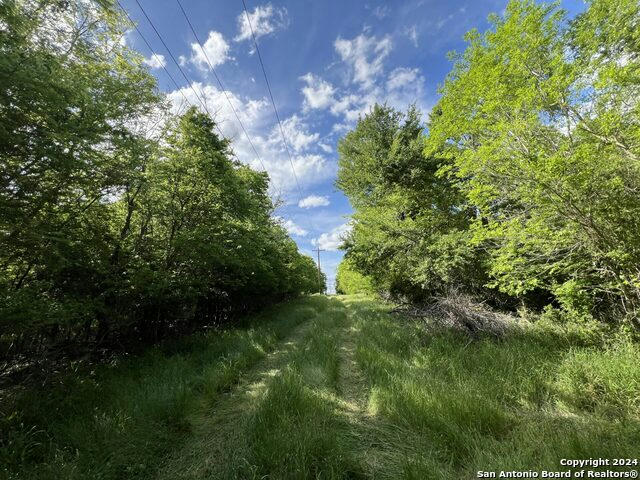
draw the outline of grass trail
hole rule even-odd
[[[235,445],[242,441],[239,426],[245,417],[255,406],[256,399],[263,397],[268,384],[273,377],[280,375],[294,352],[299,349],[302,341],[307,336],[312,323],[308,321],[299,326],[270,353],[249,371],[243,373],[241,380],[231,390],[214,399],[208,398],[200,399],[200,407],[189,420],[192,427],[192,434],[188,442],[181,448],[172,453],[159,473],[158,478],[176,479],[185,478],[216,478],[222,467],[232,461],[234,453],[228,449],[228,445]]]
[[[421,323],[390,314],[388,306],[366,297],[312,297],[275,308],[243,328],[185,339],[130,362],[108,368],[78,383],[63,382],[53,401],[43,396],[20,396],[28,407],[22,410],[23,427],[9,432],[14,443],[0,450],[11,478],[290,479],[473,479],[479,470],[558,470],[560,458],[640,458],[640,347],[623,336],[605,339],[597,329],[534,323],[500,340],[482,338],[471,342],[459,333],[426,331]]]

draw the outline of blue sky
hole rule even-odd
[[[348,201],[334,185],[337,168],[337,142],[375,102],[385,102],[401,109],[414,102],[426,113],[437,100],[437,88],[451,67],[446,55],[450,50],[464,50],[463,33],[475,27],[482,31],[488,28],[487,14],[502,12],[507,2],[503,0],[418,0],[402,2],[331,0],[264,1],[245,0],[293,160],[293,169],[283,145],[258,58],[254,50],[241,0],[181,0],[206,53],[202,52],[175,0],[139,0],[192,84],[191,89],[134,0],[122,0],[122,4],[156,52],[155,58],[135,30],[126,35],[127,44],[143,53],[150,70],[178,110],[186,99],[197,105],[196,92],[220,123],[221,131],[233,141],[233,149],[239,159],[261,170],[263,164],[271,176],[271,195],[282,203],[275,212],[303,252],[311,255],[316,245],[322,247],[321,264],[332,289],[336,268],[343,254],[337,249],[341,235],[348,227],[348,216],[352,211]],[[561,5],[572,14],[584,8],[581,0],[564,0]],[[259,161],[229,106],[228,96],[260,157]],[[224,85],[226,94],[221,90],[207,63],[207,57]],[[182,89],[177,90],[163,69],[163,64]]]

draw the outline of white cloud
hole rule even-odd
[[[366,88],[374,84],[375,78],[383,71],[383,61],[390,54],[392,47],[391,37],[387,35],[380,39],[374,36],[367,36],[363,33],[351,40],[343,39],[339,37],[335,40],[334,45],[335,49],[343,61],[351,66],[353,73],[353,81],[358,83]]]
[[[160,54],[152,54],[150,58],[146,59],[146,57],[143,61],[143,63],[149,66],[150,68],[155,69],[161,68],[165,67],[167,63],[164,56]]]
[[[187,64],[188,60],[188,58],[184,55],[179,55],[178,60],[178,62],[180,66],[184,66]]]
[[[275,217],[276,221],[285,228],[288,234],[303,237],[307,235],[308,231],[304,229],[291,220],[286,220],[280,217]]]
[[[308,208],[306,209],[313,208],[323,206],[329,206],[330,202],[327,196],[311,195],[299,201],[298,206],[301,208]]]
[[[333,96],[335,92],[334,88],[331,84],[320,78],[310,73],[307,73],[299,78],[307,84],[301,90],[305,98],[304,103],[304,107],[306,110],[313,109],[319,109],[326,108],[334,102]]]
[[[209,62],[213,68],[224,63],[231,58],[228,55],[230,49],[229,45],[224,38],[222,34],[216,31],[210,31],[207,39],[204,43],[202,49],[198,43],[191,43],[192,53],[191,61],[202,70],[207,71],[209,68]]]
[[[339,249],[339,248],[343,243],[345,234],[351,230],[351,224],[345,223],[331,230],[330,232],[322,233],[318,238],[312,239],[311,243],[321,249],[334,251]]]
[[[332,133],[339,134],[345,133],[349,131],[350,129],[350,125],[346,123],[334,123],[332,127]]]
[[[380,19],[382,19],[387,16],[390,12],[389,8],[386,4],[382,6],[378,6],[373,10],[373,14]]]
[[[302,189],[333,177],[337,169],[335,162],[329,162],[323,155],[293,150],[291,163],[283,147],[280,137],[274,136],[275,129],[273,113],[266,98],[254,99],[242,97],[229,90],[226,93],[248,132],[262,162],[256,156],[250,144],[236,119],[225,97],[224,92],[212,85],[195,82],[192,87],[204,99],[209,111],[213,114],[225,137],[232,139],[232,148],[239,160],[258,170],[262,170],[264,165],[270,177],[272,189],[286,193],[292,194],[297,190],[296,177]],[[183,100],[183,93],[192,105],[199,105],[194,92],[188,86],[178,91],[169,92],[168,96],[173,105],[173,111],[177,111]],[[315,134],[309,134],[305,128],[297,139],[298,145],[304,145],[309,135],[315,138]],[[292,169],[292,162],[295,172],[295,178]]]
[[[333,148],[329,145],[324,143],[319,143],[318,146],[326,153],[331,153],[333,152]]]
[[[387,83],[387,88],[389,91],[398,89],[403,87],[414,83],[419,80],[420,76],[419,70],[416,68],[411,69],[401,67],[393,70],[389,75]]]
[[[256,39],[262,36],[270,34],[280,29],[288,27],[288,17],[286,8],[274,8],[270,3],[262,6],[256,6],[253,12],[249,12],[250,26],[244,11],[238,15],[237,20],[239,34],[233,39],[238,42],[252,39],[251,30],[252,28]]]
[[[331,132],[341,134],[350,129],[354,122],[368,113],[373,105],[377,103],[384,103],[400,110],[406,109],[409,104],[416,103],[421,110],[427,113],[428,109],[424,103],[425,80],[418,69],[402,67],[393,70],[387,78],[381,77],[376,78],[374,82],[365,89],[360,89],[356,92],[351,88],[347,88],[345,92],[335,92],[332,103],[328,106],[329,111],[336,116],[342,117],[342,122],[334,125]]]
[[[418,36],[417,29],[416,25],[410,26],[412,27],[407,28],[405,32],[413,44],[416,49],[418,46]]]
[[[331,106],[331,111],[334,115],[338,115],[347,112],[352,105],[357,103],[361,96],[353,94],[347,94],[336,100]]]
[[[309,146],[317,141],[319,137],[319,133],[311,133],[308,131],[308,127],[296,114],[283,121],[282,125],[285,137],[288,144],[296,153],[308,149]],[[277,125],[274,127],[270,136],[270,140],[275,143],[281,143],[281,134]]]

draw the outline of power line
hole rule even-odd
[[[119,0],[116,0],[120,8],[125,14],[130,23],[133,25],[138,34],[151,52],[153,58],[157,58],[158,56],[150,44],[140,30],[137,25],[132,19],[128,13]],[[164,71],[170,79],[176,88],[182,95],[183,99],[189,104],[191,104],[178,84],[174,78],[170,73],[164,64],[160,65]]]
[[[253,151],[265,172],[267,170],[258,152],[238,114],[220,78],[217,74],[187,14],[180,1],[176,0],[204,56],[206,61],[221,89],[249,143]],[[243,5],[251,31],[254,43],[259,56],[261,65],[271,101],[278,123],[280,132],[289,160],[300,197],[302,199],[302,192],[295,169],[290,151],[287,143],[268,79],[251,24],[249,19],[244,0]],[[206,105],[202,100],[194,88],[192,84],[155,25],[141,4],[139,0],[134,0],[158,37],[174,63],[206,112],[211,116]],[[143,36],[135,23],[134,24],[136,29],[154,55],[156,54]],[[165,66],[162,67],[179,90],[177,83],[169,73]],[[133,22],[118,0],[117,1],[129,19]],[[216,122],[215,126],[223,137],[224,137]],[[182,96],[188,101],[188,100],[180,88]]]
[[[268,91],[278,124],[283,143],[286,150],[300,197],[302,197],[302,193],[290,151],[286,141],[281,121],[278,113],[264,65],[255,35],[252,27],[245,0],[242,0],[244,10],[247,21],[252,37],[255,48],[257,53]]]
[[[220,78],[217,74],[189,18],[180,0],[176,0],[191,30],[202,52],[209,67],[229,104],[234,115],[246,137],[253,151],[260,163],[264,171],[268,171],[267,170],[250,137],[229,97],[227,92]]]
[[[258,57],[265,81],[271,102],[278,124],[280,133],[289,161],[297,188],[300,203],[302,200],[302,190],[300,186],[288,144],[286,140],[283,127],[277,109],[262,57],[260,51],[254,31],[251,22],[245,0],[242,0],[243,8],[251,34],[254,46],[257,53]],[[310,215],[307,214],[308,226],[310,226],[312,230],[316,230]],[[319,267],[319,251],[318,253],[318,269]]]
[[[145,10],[140,3],[139,0],[134,0],[160,40],[163,45],[176,66],[195,95],[198,100],[200,104],[208,115],[212,118],[212,116],[207,107],[206,102],[202,100],[196,91],[189,79],[171,51],[161,35],[155,25],[147,14]],[[217,122],[215,125],[221,135],[224,137],[217,124]]]

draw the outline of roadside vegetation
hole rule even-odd
[[[139,54],[120,41],[131,26],[114,1],[61,2],[56,0],[9,0],[0,6],[0,240],[0,373],[40,361],[44,365],[63,354],[75,357],[111,349],[128,350],[204,326],[223,324],[248,311],[323,288],[312,259],[298,252],[297,246],[274,217],[267,173],[255,171],[235,158],[229,140],[221,137],[215,119],[194,108],[171,108]]]
[[[492,28],[485,32],[469,31],[466,51],[451,54],[453,68],[440,89],[441,96],[424,124],[419,111],[413,107],[403,114],[386,105],[376,105],[339,143],[339,169],[337,183],[354,207],[353,228],[345,244],[347,266],[339,270],[338,285],[354,270],[370,279],[375,290],[402,302],[425,303],[456,289],[502,310],[524,309],[539,313],[543,310],[578,322],[590,319],[639,327],[640,303],[640,200],[638,193],[640,174],[640,6],[636,0],[589,0],[583,13],[570,20],[558,4],[519,0],[510,2],[503,15],[491,16]]]
[[[0,450],[4,476],[17,479],[90,478],[242,479],[359,478],[394,479],[435,479],[474,478],[477,470],[558,470],[560,458],[637,458],[640,428],[640,348],[625,335],[609,333],[596,324],[590,329],[542,321],[532,323],[522,319],[500,339],[489,335],[474,336],[447,328],[437,328],[424,321],[393,312],[392,306],[369,296],[313,296],[278,306],[261,315],[248,318],[244,327],[193,336],[152,348],[142,356],[62,376],[46,397],[35,389],[18,390],[3,399],[3,438],[8,438]]]
[[[209,410],[240,381],[247,371],[280,347],[284,340],[301,325],[309,322],[320,312],[326,310],[326,300],[318,295],[271,308],[260,314],[243,319],[244,327],[191,335],[152,347],[140,356],[123,357],[107,365],[79,366],[60,375],[46,385],[46,395],[38,385],[25,385],[3,390],[0,399],[0,474],[8,478],[40,479],[133,478],[152,478],[163,458],[176,450],[191,434],[190,417],[203,409]]]
[[[560,458],[640,458],[640,4],[635,0],[589,0],[583,13],[570,20],[556,3],[512,0],[488,32],[469,31],[466,51],[452,54],[453,67],[425,124],[417,107],[402,113],[387,105],[375,105],[339,143],[338,183],[355,211],[337,275],[337,296],[308,295],[325,288],[311,258],[302,254],[273,215],[267,175],[241,163],[217,131],[215,119],[194,108],[173,112],[138,55],[119,41],[129,25],[111,0],[74,2],[13,0],[0,6],[0,476],[10,479],[433,479],[475,478],[477,470],[561,470]]]

